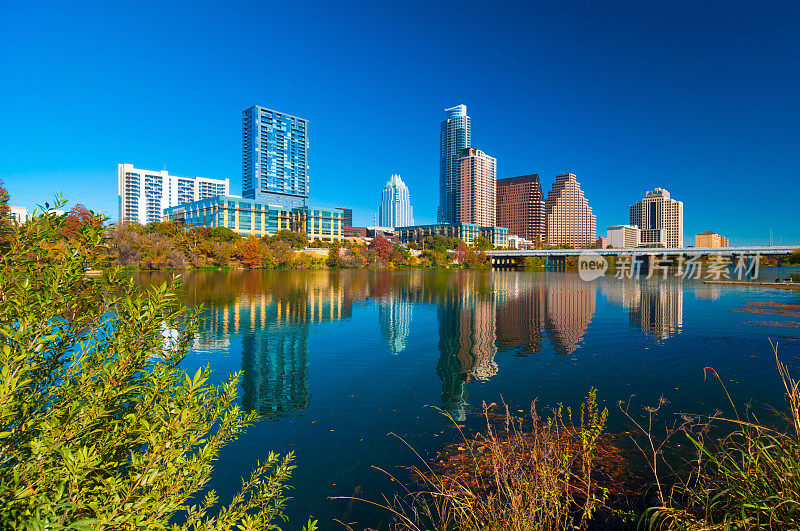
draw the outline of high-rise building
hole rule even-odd
[[[570,246],[576,248],[588,248],[596,241],[596,218],[574,174],[557,175],[553,188],[549,191],[545,204],[545,231],[547,243],[552,246]]]
[[[398,174],[392,174],[382,191],[381,202],[379,206],[378,224],[382,227],[397,227],[410,226],[414,224],[412,207],[410,203],[410,196],[409,191],[406,185]]]
[[[635,248],[639,246],[640,242],[640,230],[638,227],[629,225],[618,225],[607,227],[608,246],[609,245],[615,248]]]
[[[337,210],[340,210],[342,212],[342,216],[343,228],[353,227],[352,209],[343,207],[337,207]]]
[[[245,198],[263,200],[273,204],[290,208],[307,206],[309,194],[308,156],[309,140],[308,131],[309,125],[308,120],[258,106],[253,106],[243,112],[242,147],[243,192]]]
[[[509,228],[509,233],[520,237],[536,244],[541,244],[544,237],[545,224],[544,219],[544,203],[541,185],[538,174],[533,174],[496,180],[496,225]]]
[[[118,164],[118,204],[120,221],[133,221],[143,224],[162,220],[164,209],[220,195],[229,195],[230,191],[229,179],[212,179],[201,177],[181,177],[169,174],[167,170],[161,171],[138,169],[131,164]]]
[[[472,223],[484,226],[494,226],[496,217],[496,159],[475,148],[470,147],[462,149],[460,158],[458,159],[459,169],[458,221],[462,223]]]
[[[729,247],[729,242],[727,238],[711,231],[706,231],[695,235],[695,247]]]
[[[447,118],[441,122],[440,135],[440,181],[439,204],[437,217],[438,223],[457,223],[460,219],[458,213],[460,171],[459,160],[462,150],[471,145],[470,118],[467,114],[467,106],[462,104],[445,110]]]
[[[671,199],[669,191],[659,188],[647,192],[644,199],[630,206],[630,225],[636,226],[641,229],[640,245],[658,245],[669,248],[683,247],[684,243],[683,234],[683,202]]]

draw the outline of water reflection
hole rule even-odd
[[[474,272],[370,271],[322,272],[236,272],[217,274],[194,273],[186,277],[187,295],[191,301],[208,303],[207,318],[196,341],[197,349],[222,350],[239,341],[241,345],[242,393],[244,407],[272,420],[307,410],[311,400],[309,381],[309,334],[314,327],[351,318],[355,306],[376,310],[378,330],[389,357],[407,353],[412,336],[413,313],[418,305],[435,308],[438,338],[421,338],[435,343],[439,356],[435,369],[441,384],[441,406],[457,419],[464,419],[469,406],[468,391],[470,382],[491,380],[498,372],[498,348],[517,356],[552,354],[576,356],[583,345],[596,312],[598,288],[609,302],[627,309],[629,322],[647,336],[660,341],[680,333],[683,322],[683,283],[675,281],[626,281],[584,282],[576,275],[565,273]],[[697,298],[714,297],[715,293],[699,285],[694,293]]]
[[[617,303],[628,309],[630,322],[634,326],[639,328],[645,335],[658,339],[663,340],[680,333],[683,323],[683,298],[684,290],[683,281],[679,279],[672,279],[664,281],[636,281],[607,283],[604,287],[604,294],[609,302]]]

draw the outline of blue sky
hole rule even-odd
[[[187,176],[230,177],[233,193],[241,193],[241,111],[255,103],[310,119],[311,202],[323,206],[352,206],[357,224],[371,223],[383,185],[392,173],[400,173],[410,189],[417,223],[434,221],[437,202],[439,123],[446,107],[465,103],[472,119],[472,144],[498,159],[498,178],[538,172],[548,190],[558,173],[575,172],[595,212],[600,236],[608,225],[628,222],[628,206],[650,189],[663,186],[684,203],[686,237],[708,229],[730,236],[733,243],[768,243],[771,220],[775,243],[800,242],[797,204],[800,145],[800,2],[563,1],[506,2],[135,2],[5,2],[0,23],[0,174],[15,203],[32,208],[61,190],[70,200],[117,217],[116,164],[125,162]]]

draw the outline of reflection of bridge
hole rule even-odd
[[[712,257],[751,257],[769,255],[787,255],[792,253],[799,245],[775,246],[715,247],[645,248],[568,249],[512,250],[496,250],[485,253],[490,257],[493,268],[512,268],[518,266],[527,257],[545,258],[545,268],[561,269],[565,264],[567,257],[576,257],[586,253],[608,257],[624,256],[631,257],[635,260],[644,262],[653,259],[667,259],[677,257],[695,258]]]

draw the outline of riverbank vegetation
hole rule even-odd
[[[409,471],[411,479],[394,499],[364,502],[383,506],[392,519],[391,529],[407,531],[622,529],[726,530],[731,529],[800,529],[800,382],[791,375],[789,367],[778,359],[777,346],[773,346],[777,368],[786,400],[784,409],[768,419],[761,419],[749,408],[737,407],[722,379],[711,366],[704,369],[710,385],[717,382],[730,405],[730,416],[718,411],[705,415],[679,413],[663,418],[664,399],[635,413],[631,401],[619,403],[619,412],[629,423],[625,434],[606,433],[607,410],[597,407],[595,390],[591,390],[573,423],[573,412],[559,404],[546,419],[539,416],[534,402],[526,419],[513,413],[504,402],[496,415],[497,404],[483,405],[484,429],[470,436],[451,418],[462,437]]]
[[[201,268],[298,269],[414,267],[460,267],[477,268],[489,265],[484,251],[492,247],[479,239],[474,247],[469,247],[459,240],[439,236],[426,238],[424,251],[412,254],[410,249],[377,235],[368,245],[363,243],[310,241],[305,234],[284,230],[267,237],[242,237],[230,229],[221,227],[211,229],[200,227],[186,227],[168,222],[141,225],[134,223],[117,223],[108,233],[108,261],[117,266],[156,270]]]
[[[267,452],[229,504],[221,507],[214,491],[206,491],[213,466],[222,448],[234,440],[257,416],[236,406],[237,375],[218,386],[208,385],[209,369],[189,375],[180,366],[198,326],[197,312],[178,303],[175,280],[143,291],[111,269],[105,276],[86,276],[85,271],[104,266],[105,246],[101,219],[87,212],[78,220],[52,213],[39,214],[22,226],[0,217],[3,238],[0,247],[0,417],[0,529],[174,529],[193,530],[264,529],[282,521],[286,486],[294,467],[293,456]]]

